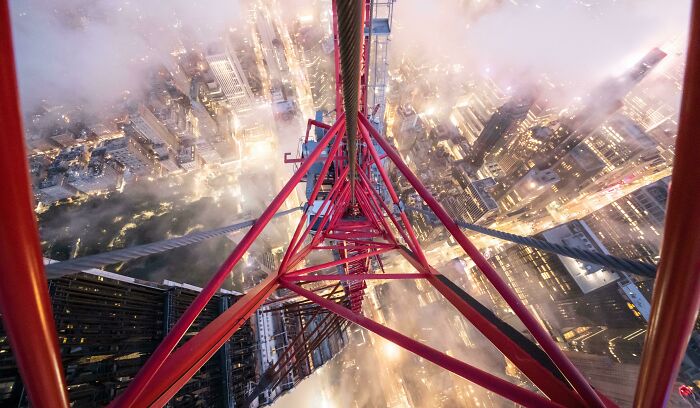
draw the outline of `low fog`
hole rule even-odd
[[[179,49],[199,48],[240,26],[244,19],[238,0],[166,0],[144,1],[106,0],[68,0],[59,2],[47,0],[12,0],[10,3],[16,59],[23,108],[27,112],[43,101],[53,104],[87,105],[89,109],[104,108],[143,89],[147,71],[161,64],[171,67],[173,60],[171,53]]]
[[[428,2],[417,0],[402,0],[396,3],[391,46],[392,62],[389,67],[397,68],[396,62],[405,56],[425,64],[460,64],[458,77],[476,74],[493,78],[503,87],[522,87],[531,82],[539,82],[544,74],[560,88],[552,95],[569,98],[585,93],[608,77],[621,73],[655,46],[670,54],[685,51],[690,1],[636,0],[615,0],[581,1],[574,0],[474,1],[439,0]]]
[[[565,100],[587,92],[606,78],[623,70],[654,46],[675,54],[682,54],[686,42],[689,1],[639,0],[562,0],[512,1],[397,0],[390,46],[389,70],[398,68],[404,57],[425,65],[455,65],[452,77],[436,71],[434,80],[444,90],[442,104],[449,105],[461,94],[454,81],[472,75],[491,76],[504,86],[525,87],[547,75]],[[149,70],[161,64],[171,67],[177,49],[204,49],[206,45],[230,31],[246,30],[244,6],[233,0],[64,0],[11,0],[14,40],[23,111],[29,112],[39,104],[74,106],[89,111],[110,109],[145,90]],[[268,154],[251,161],[250,168],[239,177],[217,180],[210,192],[192,193],[203,186],[196,178],[172,185],[130,187],[137,194],[102,213],[103,197],[94,201],[95,218],[70,219],[71,208],[42,215],[42,234],[45,246],[59,244],[48,254],[60,259],[168,238],[198,229],[212,228],[258,216],[287,179],[291,166],[281,164],[284,151],[294,153],[303,127],[296,124],[276,128],[276,143]],[[377,359],[386,358],[383,340],[352,327],[353,337],[362,336],[366,343],[349,345],[339,356],[277,402],[276,407],[319,406],[324,403],[346,406],[377,406],[376,401],[386,397],[383,391],[400,379],[420,391],[411,406],[437,406],[433,390],[454,394],[468,389],[491,406],[503,406],[505,402],[455,376],[438,376],[431,364],[402,351],[388,365],[378,370]],[[504,372],[506,361],[443,300],[421,305],[414,284],[394,281],[380,297],[388,325],[408,335],[414,334],[434,346],[500,376]],[[137,277],[178,280],[200,285],[235,244],[222,237],[197,247],[173,251],[177,266],[206,253],[191,270],[176,269],[159,258],[131,265]],[[105,237],[89,248],[80,246],[76,239],[91,240],[124,212],[139,213],[155,211],[115,242]],[[278,221],[264,238],[270,247],[283,245],[288,235],[287,221]],[[288,19],[318,2],[277,0]],[[459,338],[453,329],[464,324],[469,339]],[[250,284],[242,281],[227,284],[241,291]],[[189,217],[186,225],[178,225],[177,217]],[[239,194],[245,199],[242,204],[231,198]],[[420,296],[437,296],[431,288]],[[420,383],[428,377],[434,384]],[[296,221],[298,212],[287,217]]]

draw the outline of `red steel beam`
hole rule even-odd
[[[425,279],[428,275],[417,273],[380,274],[374,273],[365,273],[367,274],[337,275],[309,275],[303,276],[285,277],[281,278],[285,281],[296,282],[302,281],[305,282],[310,282],[332,280],[346,281],[351,280],[365,280],[369,279],[384,280],[413,279]]]
[[[286,348],[278,358],[277,362],[274,363],[271,367],[271,369],[274,369],[282,363],[288,363],[284,361],[296,344],[299,339],[304,338],[304,341],[307,341],[304,334],[306,330],[302,323],[302,329],[295,337],[291,342],[289,342]],[[336,291],[340,287],[340,283],[337,283],[331,292],[324,296],[327,299],[331,297]],[[314,312],[309,319],[311,321],[315,318],[322,309],[316,305]],[[287,310],[297,309],[301,310],[301,307],[299,305],[295,305],[292,307],[287,307]],[[283,310],[286,308],[284,306],[276,310]],[[323,319],[325,320],[328,316]]]
[[[4,1],[0,3],[0,81],[0,123],[2,127],[3,146],[0,150],[0,174],[4,174],[3,197],[0,201],[0,212],[3,220],[0,224],[0,235],[2,243],[0,247],[0,310],[13,354],[29,398],[34,407],[68,407],[66,385],[43,263],[32,199],[17,86],[8,2]]]
[[[414,252],[418,253],[419,250],[415,247],[415,244],[407,234],[404,228],[399,223],[390,210],[386,205],[375,189],[367,186],[367,191],[368,200],[377,213],[378,217],[383,220],[383,215],[382,210],[383,210],[403,239],[406,245],[408,245]],[[365,183],[366,185],[370,185],[370,181],[365,174],[361,172],[360,177]],[[390,227],[386,229],[390,232]]]
[[[368,186],[365,174],[361,170],[360,175],[358,186],[357,186],[361,193],[358,197],[361,203],[370,213],[377,223],[381,225],[384,231],[386,238],[395,244],[397,240],[384,216],[381,208],[377,203],[374,196],[377,192],[370,186]],[[399,229],[400,234],[403,236],[403,230]]]
[[[594,407],[603,407],[607,406],[593,389],[586,379],[566,356],[544,328],[528,310],[515,293],[465,235],[453,220],[403,161],[398,153],[369,123],[366,118],[360,116],[361,123],[368,129],[374,139],[385,151],[388,156],[427,204],[450,233],[470,257],[520,319],[550,358],[589,406]]]
[[[634,406],[642,408],[665,406],[672,390],[681,363],[700,307],[700,206],[697,202],[700,198],[700,132],[696,121],[700,114],[700,25],[700,1],[695,0],[692,5],[688,52],[678,130],[675,148],[675,156],[659,265],[653,293],[652,308],[635,397]]]
[[[137,406],[164,406],[190,379],[230,338],[279,286],[279,280],[277,276],[270,276],[250,290],[223,313],[170,355],[159,372],[157,381],[151,381],[144,390],[135,404]]]
[[[317,244],[324,239],[317,239],[317,237],[323,237],[322,232],[318,232],[311,241],[310,243],[303,247],[301,247],[305,240],[307,235],[310,234],[311,229],[316,223],[327,203],[325,200],[324,202],[319,210],[308,224],[306,229],[302,235],[302,237],[298,239],[294,248],[286,250],[289,255],[287,261],[281,264],[280,270],[289,270],[293,268],[317,246]],[[338,195],[342,202],[344,196],[349,194],[349,187],[346,183],[345,185]],[[318,227],[318,231],[322,231],[330,217],[323,217]],[[328,208],[334,211],[340,211],[337,203],[334,203]],[[342,174],[347,174],[347,169]],[[332,212],[329,210],[328,215]],[[330,196],[326,198],[328,200]],[[340,184],[335,185],[340,186]]]
[[[328,215],[321,220],[318,227],[318,231],[325,231],[315,235],[311,241],[312,246],[315,246],[321,243],[324,239],[329,226],[335,225],[337,220],[343,217],[344,214],[349,205],[351,192],[350,187],[350,183],[341,182],[343,189],[333,206],[332,211],[330,211]],[[347,166],[343,174],[349,174]]]
[[[296,264],[292,261],[299,253],[299,249],[309,234],[319,218],[325,213],[335,208],[335,203],[336,195],[341,196],[345,190],[340,188],[342,183],[336,182],[311,220],[307,224],[305,218],[308,212],[308,207],[301,218],[283,258],[280,269],[286,269]],[[348,171],[347,167],[341,174],[344,179]],[[316,198],[312,194],[311,198]]]
[[[316,265],[311,266],[301,269],[293,271],[286,272],[281,276],[298,276],[339,265],[357,260],[361,260],[366,258],[384,253],[395,248],[381,248],[374,251],[332,261]]]
[[[427,281],[437,290],[478,330],[507,358],[521,370],[542,392],[553,400],[568,407],[583,407],[582,401],[578,395],[570,388],[539,363],[516,342],[505,334],[495,325],[436,277],[440,273],[432,267],[426,268],[421,265],[420,261],[401,247],[398,252],[417,270],[429,274]]]
[[[283,282],[282,286],[295,292],[336,314],[367,329],[401,347],[423,358],[480,386],[526,407],[561,407],[561,406],[533,392],[521,388],[509,382],[452,357],[382,325],[370,319],[355,313],[342,306],[327,300],[309,291],[291,283]]]
[[[403,239],[406,245],[408,245],[414,252],[418,252],[415,247],[413,242],[396,219],[389,208],[386,205],[383,200],[373,188],[369,188],[369,194],[368,192],[369,199],[377,209],[378,214],[381,218],[382,214],[382,210],[383,210]],[[368,183],[370,182],[364,174],[365,173],[360,173],[361,179]]]
[[[220,287],[231,271],[281,206],[321,154],[342,123],[338,121],[333,126],[269,205],[239,243],[212,278],[194,300],[183,314],[167,336],[162,341],[120,398],[112,404],[117,407],[133,406],[137,401],[139,396],[159,371],[160,368],[202,310]]]
[[[359,125],[361,136],[365,140],[368,150],[373,158],[382,179],[395,205],[400,208],[400,201],[386,172],[382,165],[377,152],[373,145],[370,135],[370,131],[374,136],[379,134],[363,115],[359,115],[360,121]],[[415,249],[416,255],[423,265],[427,267],[428,262],[422,249],[403,209],[400,209],[399,215],[404,225],[404,227]],[[385,146],[381,147],[386,150]]]
[[[344,250],[348,248],[343,245],[320,245],[322,246],[317,246],[312,249],[314,250]],[[395,247],[395,245],[388,244],[390,245],[360,245],[352,248],[357,250],[372,249],[382,248],[389,247]],[[366,241],[369,243],[373,243],[373,241]]]

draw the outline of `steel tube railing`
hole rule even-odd
[[[700,1],[696,0],[692,4],[689,44],[673,170],[663,237],[661,254],[654,288],[649,326],[642,355],[642,362],[634,402],[635,407],[648,408],[665,406],[674,383],[697,317],[700,299],[700,198],[700,132],[696,121],[700,115]]]
[[[521,388],[507,381],[479,369],[436,350],[411,338],[401,334],[361,315],[357,314],[342,306],[327,300],[312,292],[290,283],[282,282],[282,286],[295,292],[338,315],[367,329],[401,347],[422,357],[431,362],[499,395],[503,396],[526,407],[557,407],[561,406],[533,392]]]
[[[594,407],[605,407],[606,405],[579,371],[566,357],[562,351],[538,321],[528,310],[516,294],[488,262],[480,251],[476,248],[432,195],[408,167],[395,149],[371,127],[366,118],[361,116],[361,120],[372,136],[384,150],[388,156],[421,197],[432,210],[450,233],[470,257],[524,324],[543,349],[589,406]]]
[[[68,407],[68,401],[65,378],[57,340],[57,335],[45,276],[36,220],[34,214],[16,78],[8,2],[2,0],[0,7],[0,128],[3,144],[0,150],[0,172],[3,176],[3,195],[0,205],[1,220],[0,225],[0,310],[13,354],[29,398],[34,407]]]
[[[265,210],[256,222],[245,235],[217,272],[194,300],[139,372],[122,396],[113,405],[120,407],[133,405],[138,400],[139,396],[154,377],[156,373],[214,294],[218,291],[226,277],[259,235],[275,213],[279,209],[326,147],[341,125],[340,121],[333,126]]]

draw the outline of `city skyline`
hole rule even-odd
[[[421,192],[404,174],[411,170],[505,282],[555,346],[580,366],[584,378],[623,407],[633,403],[634,382],[616,392],[600,370],[606,364],[628,375],[637,375],[652,310],[653,277],[502,240],[477,232],[479,227],[654,266],[659,263],[679,122],[687,37],[688,2],[671,6],[665,16],[651,13],[657,0],[637,7],[629,2],[455,2],[452,15],[442,1],[430,6],[416,0],[369,1],[372,19],[361,38],[372,46],[360,81],[361,131],[361,175],[342,175],[346,142],[320,146],[337,121],[346,122],[336,68],[332,1],[312,0],[282,6],[278,0],[239,0],[227,5],[174,2],[169,8],[123,2],[73,2],[48,10],[39,0],[10,2],[30,179],[44,263],[62,263],[243,224],[177,247],[121,258],[85,272],[51,279],[48,286],[88,283],[96,288],[149,286],[151,303],[138,310],[146,316],[159,309],[150,342],[139,345],[139,366],[176,324],[166,305],[182,292],[193,299],[231,252],[248,239],[248,229],[313,153],[322,150],[287,198],[277,203],[279,211],[304,212],[298,228],[295,215],[276,217],[222,279],[213,320],[282,271],[315,273],[314,264],[331,265],[338,274],[403,273],[425,257],[447,281],[443,287],[417,280],[384,283],[373,278],[333,285],[299,279],[294,283],[365,316],[541,397],[553,392],[490,344],[480,327],[456,312],[445,288],[456,291],[519,344],[545,345],[492,285]],[[477,386],[332,313],[285,285],[256,312],[220,355],[220,366],[206,365],[218,382],[199,395],[191,390],[209,374],[194,377],[172,403],[259,406],[515,406],[493,392]],[[676,382],[694,389],[688,396],[672,395],[671,406],[696,406],[700,375],[700,336],[695,328]],[[91,347],[98,337],[71,335],[75,322],[56,319],[64,361],[86,338]],[[137,371],[117,363],[121,374],[118,387],[90,391],[95,404],[105,404],[125,390]],[[29,403],[15,370],[7,372],[0,388],[0,402]],[[446,25],[439,39],[420,38],[411,28],[423,17],[428,24],[444,19]],[[67,368],[70,399],[89,406],[77,373],[87,368]],[[103,362],[98,342],[83,358],[107,365],[132,357],[120,350]],[[511,33],[525,29],[517,18],[554,22],[515,39]],[[368,246],[348,250],[338,232],[325,231],[331,224]],[[394,234],[403,257],[387,254],[378,240]],[[93,54],[105,67],[86,61],[86,52],[113,41],[116,49]],[[91,39],[70,63],[60,54],[87,37]],[[39,67],[38,41],[56,46]],[[51,291],[55,318],[68,307]],[[513,30],[496,39],[494,24],[510,23]],[[247,379],[223,400],[219,394],[242,376]],[[584,48],[582,26],[598,29]],[[342,387],[366,387],[367,395],[355,397]],[[608,50],[592,50],[605,36],[612,38]],[[551,37],[568,17],[571,32]],[[350,208],[342,218],[335,213],[347,197]],[[290,253],[319,245],[329,252]],[[400,320],[408,314],[424,317],[409,324]],[[375,369],[385,377],[367,386]],[[347,193],[335,188],[344,182],[354,183]],[[35,33],[27,30],[43,21],[45,27]],[[450,341],[435,334],[453,330]],[[629,28],[613,39],[614,28]],[[341,260],[365,256],[367,262]],[[407,165],[401,169],[389,152]],[[296,241],[303,225],[309,232]],[[555,49],[559,58],[544,57]]]

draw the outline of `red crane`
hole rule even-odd
[[[306,140],[312,126],[324,127],[325,133],[315,149],[300,159],[298,169],[242,239],[148,360],[128,387],[113,403],[114,407],[164,405],[263,303],[277,291],[287,289],[287,298],[299,297],[332,313],[335,322],[342,317],[490,391],[525,406],[603,407],[615,404],[594,390],[545,330],[410,169],[389,142],[368,122],[366,100],[368,36],[363,33],[370,11],[370,0],[334,0],[334,13],[337,119],[332,126],[309,120]],[[66,384],[57,345],[32,203],[22,132],[7,2],[0,4],[0,90],[4,148],[0,150],[0,167],[6,178],[0,230],[0,262],[0,310],[21,375],[33,405],[44,407],[68,407]],[[700,9],[694,1],[685,87],[664,239],[635,405],[641,407],[661,407],[669,396],[700,305],[700,207],[695,204],[700,196],[700,146],[692,120],[700,111],[700,25]],[[362,316],[362,302],[367,280],[391,280],[420,279],[427,281],[529,378],[541,393],[526,390]],[[384,167],[388,160],[411,185],[525,325],[537,344],[511,331],[430,265]],[[277,272],[251,289],[230,308],[178,348],[185,333],[266,225],[316,162],[321,164],[321,171]],[[403,256],[413,268],[409,271],[385,273],[380,257],[391,252]],[[334,260],[318,264],[305,263],[311,253],[324,251],[338,254]],[[333,180],[331,189],[320,194],[325,180]],[[385,188],[389,199],[378,192]]]

